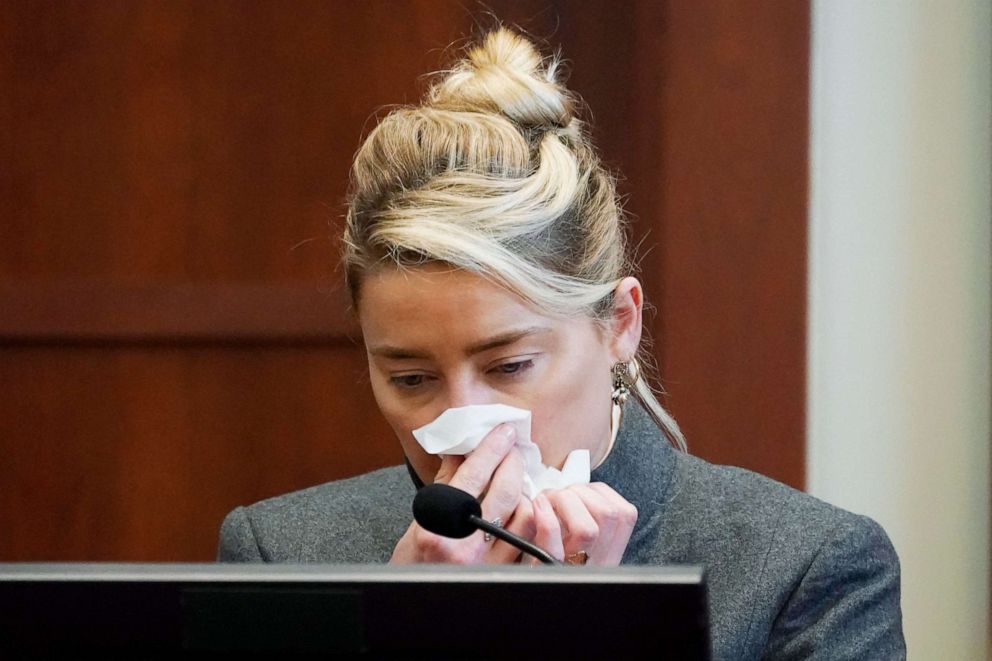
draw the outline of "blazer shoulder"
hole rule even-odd
[[[853,513],[762,475],[737,467],[713,465],[687,455],[682,460],[684,466],[674,488],[676,497],[680,502],[679,511],[696,520],[699,534],[715,536],[725,541],[730,541],[739,552],[761,557],[766,571],[771,572],[784,590],[790,589],[823,550],[838,539],[864,543],[854,544],[855,549],[870,545],[876,548],[892,548],[884,531],[878,523],[868,517]],[[894,551],[883,554],[890,562],[897,562]]]
[[[880,525],[868,517],[853,515],[846,517],[835,526],[808,565],[800,580],[794,587],[773,624],[767,642],[766,657],[770,659],[826,659],[847,658],[906,659],[906,651],[902,625],[900,564],[893,545]]]
[[[784,533],[799,535],[792,540],[807,545],[812,549],[821,545],[836,526],[864,527],[869,520],[832,505],[794,488],[765,476],[743,468],[711,464],[691,455],[681,455],[672,497],[680,500],[683,506],[697,514],[701,510],[710,514],[709,521],[724,530],[731,529],[763,539],[778,537]]]
[[[315,507],[323,510],[330,507],[338,512],[361,509],[371,505],[378,506],[391,499],[413,498],[414,488],[404,467],[394,466],[380,469],[353,477],[329,482],[263,500],[246,507],[254,516],[270,518],[296,518],[307,510]]]
[[[832,505],[765,476],[741,468],[715,465],[683,454],[671,497],[680,505],[674,508],[684,520],[677,528],[693,527],[691,547],[703,557],[710,570],[712,597],[721,609],[713,616],[735,634],[722,643],[742,656],[763,655],[772,658],[831,658],[844,647],[838,640],[861,640],[866,646],[863,651],[884,651],[882,658],[898,658],[902,636],[899,603],[899,560],[883,528],[873,520]]]
[[[411,519],[409,508],[415,491],[405,468],[397,466],[377,470],[354,477],[330,482],[263,500],[248,506],[237,508],[227,515],[221,529],[219,558],[233,560],[258,559],[271,562],[361,562],[366,560],[360,552],[362,542],[368,545],[369,560],[380,559],[375,552],[383,539],[374,540],[375,532],[391,537],[396,528]],[[255,554],[249,550],[252,544],[250,538],[254,538],[258,550]]]

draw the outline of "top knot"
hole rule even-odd
[[[533,43],[506,28],[500,28],[487,34],[480,44],[470,49],[467,54],[430,92],[430,102],[437,107],[459,111],[492,112],[501,114],[526,129],[568,129],[573,120],[572,113],[573,102],[566,90],[557,81],[555,76],[559,62],[555,57],[546,64]]]

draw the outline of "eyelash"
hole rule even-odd
[[[408,390],[412,390],[418,388],[422,385],[422,381],[425,375],[421,374],[411,374],[407,375],[403,375],[390,377],[390,382],[399,389]],[[412,379],[419,379],[418,383],[409,383],[407,382]]]
[[[494,372],[499,376],[511,379],[517,378],[526,371],[533,367],[534,360],[529,358],[522,360],[499,364],[489,371]],[[423,374],[408,374],[390,377],[390,382],[395,386],[404,390],[415,390],[423,385],[423,380],[428,376]],[[408,383],[412,379],[417,379],[417,383]],[[506,368],[514,368],[510,371],[506,371]]]
[[[507,363],[503,363],[493,368],[493,370],[505,375],[513,375],[518,374],[528,369],[533,366],[533,359],[525,359],[517,361],[512,361]],[[515,368],[511,370],[504,370],[509,367]]]

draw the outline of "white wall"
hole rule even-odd
[[[814,495],[882,522],[902,560],[904,620],[911,659],[980,659],[988,656],[990,492],[990,299],[992,104],[991,14],[989,0],[813,0],[808,453],[808,488]]]

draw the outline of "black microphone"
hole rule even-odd
[[[465,538],[479,529],[506,542],[546,564],[553,565],[562,564],[546,551],[522,538],[482,518],[480,503],[470,494],[460,489],[439,483],[422,487],[416,495],[413,502],[413,514],[417,523],[430,532],[450,538]]]

